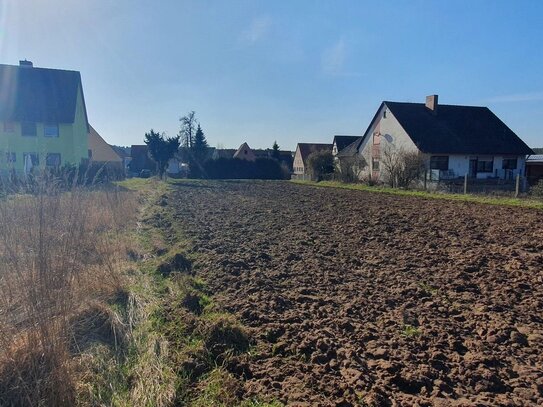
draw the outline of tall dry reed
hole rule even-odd
[[[72,405],[76,402],[70,362],[74,346],[73,320],[93,303],[100,303],[122,289],[121,265],[126,254],[123,233],[133,221],[136,207],[135,199],[130,193],[111,188],[99,190],[73,186],[66,190],[52,178],[34,181],[30,193],[11,195],[0,200],[0,405],[64,405]]]

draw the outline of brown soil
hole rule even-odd
[[[293,405],[467,405],[543,405],[543,213],[539,211],[305,186],[284,182],[210,182],[178,186],[172,197],[176,222],[195,240],[194,250],[205,255],[195,268],[206,279],[218,302],[250,328],[257,346],[250,359],[244,390],[246,396],[266,395]]]

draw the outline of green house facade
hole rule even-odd
[[[22,61],[19,66],[0,65],[0,172],[14,171],[22,173],[31,160],[32,167],[42,168],[62,166],[66,164],[79,164],[89,158],[88,141],[88,122],[80,73],[75,71],[39,68],[33,67],[32,62]]]

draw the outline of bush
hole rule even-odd
[[[359,182],[361,181],[361,177],[362,171],[366,168],[367,164],[364,158],[359,155],[348,157],[343,157],[339,158],[336,170],[337,178],[342,182],[348,183]]]
[[[315,151],[308,156],[308,168],[309,172],[314,180],[319,181],[323,180],[325,177],[334,173],[334,158],[331,151]]]
[[[538,181],[538,183],[533,186],[530,190],[530,194],[535,197],[542,198],[543,198],[543,179],[542,179]]]
[[[73,405],[75,394],[74,373],[70,355],[88,345],[86,340],[119,340],[120,336],[111,335],[110,319],[99,305],[88,308],[90,303],[116,297],[123,282],[120,274],[126,242],[119,238],[124,229],[135,216],[136,203],[133,194],[115,191],[96,191],[74,185],[66,194],[60,188],[56,178],[41,176],[32,179],[32,186],[25,187],[34,193],[15,196],[0,201],[0,316],[0,405]]]
[[[385,182],[394,188],[409,188],[418,180],[422,178],[424,174],[425,166],[424,156],[418,152],[410,151],[406,151],[400,148],[388,147],[383,150],[381,161],[385,178]]]

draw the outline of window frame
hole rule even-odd
[[[37,137],[37,126],[36,122],[21,122],[21,135],[24,137]],[[28,129],[27,126],[33,126],[33,131],[31,135],[31,133],[27,133],[24,131]]]
[[[25,157],[28,155],[30,155],[32,159],[32,163],[33,167],[36,167],[40,165],[40,158],[38,153],[34,152],[23,152],[23,166],[27,158]],[[35,156],[36,160],[34,162],[34,158]]]
[[[518,168],[518,158],[516,157],[504,157],[502,161],[502,169],[507,170],[517,170]],[[511,166],[507,165],[506,167],[506,162],[511,162],[514,161],[514,166]]]
[[[449,170],[449,159],[450,157],[446,155],[435,155],[430,157],[429,168],[431,170],[436,170],[445,171]]]
[[[57,168],[61,166],[61,153],[47,153],[45,159],[45,163],[46,167],[53,168]],[[52,156],[58,157],[58,163],[57,163],[53,165],[49,163],[49,161]]]
[[[3,126],[3,132],[6,133],[15,133],[15,122],[11,121],[4,121]]]
[[[380,171],[380,160],[377,158],[372,158],[372,171]]]
[[[478,174],[479,173],[489,174],[494,172],[494,160],[493,158],[487,159],[489,158],[478,158],[477,161],[477,166],[476,170]],[[488,163],[490,163],[490,168],[488,168]]]
[[[43,127],[43,133],[44,137],[51,138],[58,138],[59,136],[59,127],[58,123],[45,123]],[[56,134],[52,135],[48,135],[47,133],[47,129],[49,128],[55,128],[56,130]]]
[[[16,159],[17,157],[16,152],[7,151],[6,150],[5,155],[6,164],[12,164],[17,162]]]

